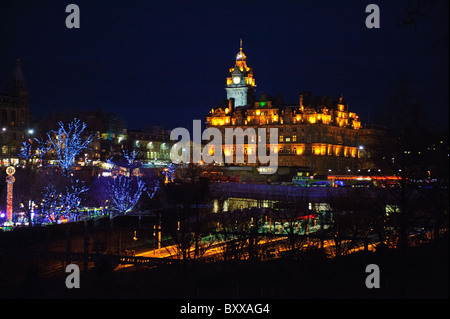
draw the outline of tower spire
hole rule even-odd
[[[239,61],[245,61],[246,59],[246,57],[242,50],[242,38],[240,38],[240,50],[237,55],[236,58],[237,63]]]
[[[13,73],[12,84],[13,86],[22,87],[24,86],[24,82],[25,82],[21,67],[21,60],[17,58],[15,68]]]

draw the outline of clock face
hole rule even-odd
[[[236,84],[240,83],[240,78],[238,77],[234,77],[233,79],[233,83]]]
[[[13,175],[15,172],[16,171],[14,167],[12,166],[10,166],[6,168],[6,173],[9,175]]]

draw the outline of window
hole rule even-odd
[[[280,135],[279,138],[279,142],[283,142],[283,135]]]
[[[292,138],[294,143],[295,142],[297,141],[297,136],[295,135],[294,134]]]
[[[16,111],[11,111],[11,126],[15,126],[16,120]]]

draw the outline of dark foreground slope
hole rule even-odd
[[[37,265],[28,263],[21,272],[15,273],[16,278],[9,280],[4,276],[0,288],[0,297],[5,298],[155,298],[160,299],[207,298],[240,298],[284,299],[315,298],[449,298],[449,263],[448,236],[437,243],[420,247],[410,248],[404,256],[400,250],[391,250],[373,253],[357,253],[335,259],[328,259],[319,254],[295,261],[282,259],[263,262],[226,262],[204,263],[150,268],[129,267],[113,271],[114,265],[98,264],[95,268],[81,274],[79,289],[68,289],[65,285],[66,274],[62,268],[60,272],[48,277],[42,276]],[[365,271],[367,264],[378,264],[380,271],[380,289],[368,289],[365,284],[368,275]]]

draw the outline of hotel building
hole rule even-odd
[[[234,156],[232,165],[236,165],[236,148],[243,152],[247,159],[249,155],[258,154],[258,143],[262,138],[266,138],[266,145],[269,145],[269,128],[278,128],[278,145],[272,145],[272,151],[267,147],[267,154],[271,151],[278,154],[278,167],[296,167],[304,169],[316,174],[342,173],[355,172],[358,168],[358,159],[363,148],[359,143],[359,133],[361,129],[361,122],[356,113],[351,111],[341,95],[334,99],[330,97],[314,97],[308,92],[302,92],[299,96],[298,104],[292,105],[275,105],[274,101],[268,100],[256,101],[254,93],[256,84],[252,68],[247,65],[246,56],[242,50],[242,44],[236,58],[235,65],[229,69],[229,73],[226,79],[226,89],[228,105],[210,109],[205,126],[218,128],[225,137],[225,128],[253,128],[257,133],[259,128],[266,128],[267,136],[254,136],[246,139],[243,144],[226,145],[223,141],[221,150],[208,149],[211,156],[216,151],[220,151],[225,156]],[[252,165],[264,169],[258,162],[250,164],[247,160],[239,165]]]

